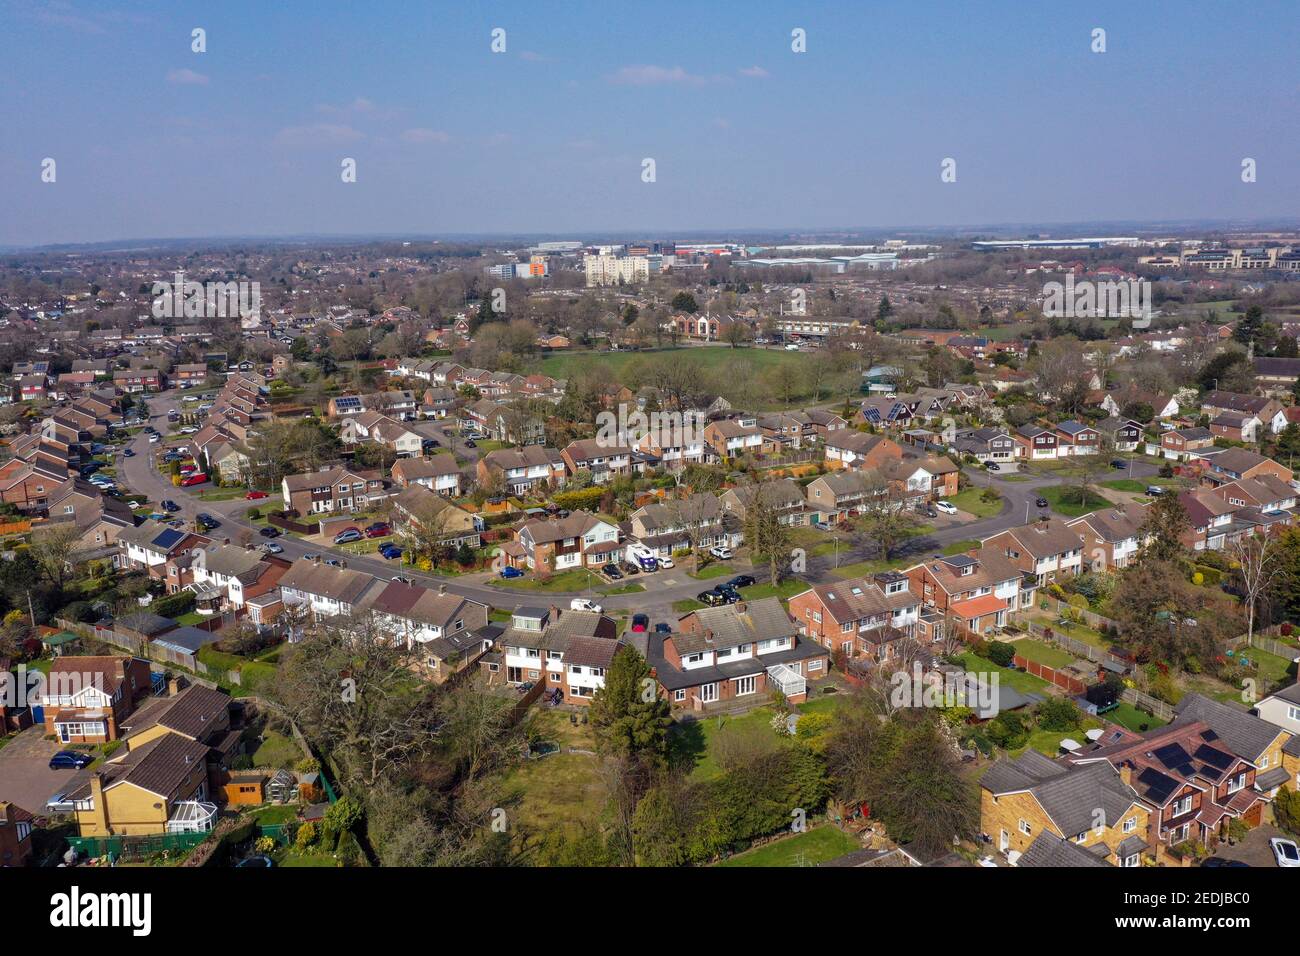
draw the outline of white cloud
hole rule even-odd
[[[743,76],[750,78],[765,78],[770,75],[768,71],[760,66],[755,65],[747,68],[741,68],[738,72]]]
[[[410,143],[448,143],[452,137],[444,131],[425,128],[411,128],[402,132],[401,139]]]
[[[186,68],[170,70],[166,78],[169,83],[176,85],[208,85],[209,81],[209,77]]]
[[[319,123],[313,124],[287,127],[279,131],[275,138],[276,143],[282,146],[301,147],[330,146],[351,143],[364,138],[364,134],[349,126],[341,124]]]
[[[622,85],[701,85],[716,81],[718,77],[710,77],[693,74],[679,66],[669,67],[654,65],[630,65],[621,68],[609,77],[610,82]]]

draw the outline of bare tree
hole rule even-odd
[[[73,568],[81,559],[83,551],[80,545],[81,532],[73,522],[52,525],[33,533],[29,551],[41,571],[52,584],[61,589],[72,573]]]
[[[1269,593],[1284,571],[1280,547],[1273,536],[1265,533],[1254,533],[1239,537],[1228,545],[1227,551],[1237,565],[1237,573],[1242,581],[1247,622],[1247,643],[1251,644],[1258,609],[1262,599]]]

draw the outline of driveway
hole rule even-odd
[[[0,801],[11,802],[38,816],[43,815],[46,802],[52,796],[67,789],[72,780],[85,772],[71,769],[51,770],[48,765],[51,756],[61,748],[57,742],[44,740],[44,726],[33,726],[23,731],[0,750]]]
[[[1271,825],[1261,825],[1251,830],[1244,839],[1234,846],[1221,844],[1213,856],[1245,862],[1251,867],[1268,868],[1278,868],[1269,843],[1272,838],[1279,837],[1297,842],[1296,838]]]

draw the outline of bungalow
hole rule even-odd
[[[433,540],[445,547],[457,547],[465,545],[471,548],[480,548],[484,523],[482,518],[453,504],[448,498],[421,484],[412,484],[396,496],[392,501],[395,531],[401,536],[423,543]]]
[[[654,633],[649,636],[647,659],[658,682],[661,694],[674,706],[705,712],[712,705],[751,697],[756,705],[763,701],[771,690],[779,691],[792,704],[807,699],[807,683],[825,676],[829,670],[829,651],[811,640],[804,640],[777,597],[769,597],[753,601],[696,610],[681,618],[671,634]]]

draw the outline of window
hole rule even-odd
[[[756,687],[756,679],[753,675],[733,680],[735,691],[735,696],[745,696],[755,693]]]
[[[1122,828],[1122,832],[1127,833],[1133,832],[1136,828],[1137,823],[1136,818],[1129,818],[1123,822]]]
[[[683,689],[674,690],[673,699],[676,702],[683,702],[686,698],[686,691]]]
[[[822,670],[823,662],[821,659],[816,659],[808,661],[808,671],[818,671]],[[1300,774],[1298,774],[1298,779],[1300,779]]]
[[[1132,854],[1124,858],[1123,865],[1125,867],[1138,867],[1140,864],[1139,854]]]
[[[1018,820],[1018,829],[1022,834],[1029,835],[1032,833],[1032,829],[1029,823],[1023,819]]]
[[[1288,710],[1287,714],[1289,719],[1293,721],[1300,721],[1300,706],[1288,706]]]
[[[1227,791],[1229,794],[1237,792],[1244,788],[1246,780],[1247,774],[1244,771],[1235,778],[1229,781]]]
[[[1176,816],[1191,812],[1192,808],[1193,799],[1190,795],[1175,803],[1174,812]],[[1184,825],[1184,831],[1187,827]]]

